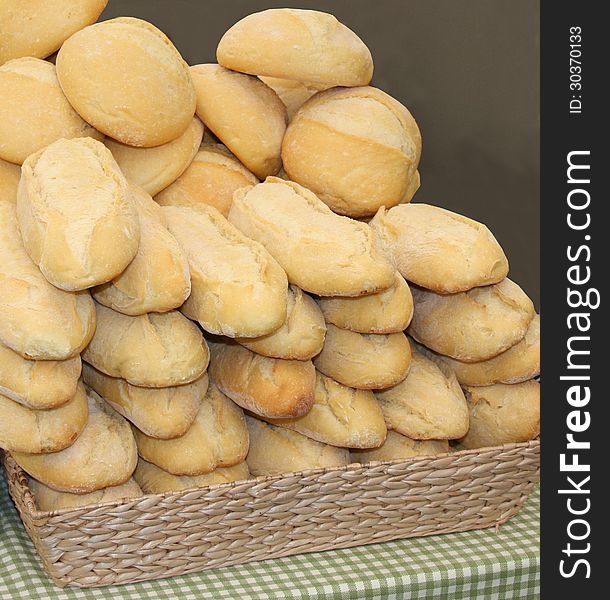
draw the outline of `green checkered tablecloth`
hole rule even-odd
[[[517,598],[539,598],[539,493],[537,489],[519,514],[498,530],[492,529],[391,542],[349,549],[302,555],[203,572],[175,578],[129,585],[83,590],[75,588],[59,589],[47,579],[7,492],[4,480],[0,475],[0,600],[73,600],[77,599],[140,600],[261,599],[290,598],[341,599],[380,598],[501,600]]]

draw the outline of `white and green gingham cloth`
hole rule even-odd
[[[367,600],[384,598],[478,600],[538,599],[540,594],[539,515],[539,490],[535,491],[518,515],[500,528],[396,541],[348,549],[308,554],[218,569],[169,579],[94,589],[56,588],[46,576],[9,496],[4,479],[0,475],[0,600],[75,600],[80,599],[123,600],[193,600],[208,599],[217,600],[274,599],[279,598]]]

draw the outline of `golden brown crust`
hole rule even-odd
[[[21,171],[20,166],[0,159],[0,201],[4,201],[12,204],[16,203],[17,192]]]
[[[388,431],[387,438],[381,447],[361,450],[351,450],[350,455],[352,461],[364,464],[375,461],[390,461],[400,459],[405,459],[422,456],[428,456],[449,453],[449,446],[447,440],[415,440],[400,434],[395,431]]]
[[[274,77],[260,76],[261,81],[272,88],[286,107],[288,119],[291,120],[302,105],[314,95],[319,92],[327,89],[333,86],[326,84],[318,84]]]

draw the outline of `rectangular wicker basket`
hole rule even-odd
[[[162,578],[203,570],[301,553],[349,547],[397,539],[478,529],[499,525],[515,515],[540,477],[540,441],[529,442],[398,461],[380,462],[255,479],[187,491],[145,496],[132,500],[51,512],[39,512],[27,484],[27,477],[7,452],[3,457],[10,493],[49,576],[59,586],[93,587]]]

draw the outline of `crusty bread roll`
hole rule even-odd
[[[5,201],[13,204],[16,202],[17,190],[21,173],[20,166],[0,159],[0,201]]]
[[[470,428],[466,436],[460,442],[466,448],[475,448],[530,441],[540,434],[540,384],[535,380],[531,380],[513,385],[499,384],[482,387],[472,387],[468,386],[464,388],[470,411]]]
[[[372,231],[367,225],[336,215],[311,192],[298,184],[271,177],[266,181],[251,188],[236,191],[228,219],[247,236],[263,244],[286,271],[289,281],[306,291],[324,296],[357,296],[386,289],[394,282],[395,270],[377,246]]]
[[[156,439],[146,435],[134,427],[133,431],[137,443],[139,455],[144,459],[175,475],[195,476],[211,472],[220,467],[229,467],[244,461],[248,450],[248,434],[242,410],[221,392],[214,384],[210,384],[192,425],[182,436],[172,439]]]
[[[14,60],[0,66],[0,157],[13,163],[22,164],[28,156],[61,138],[91,137],[101,139],[102,135],[82,119],[72,107],[64,95],[57,79],[55,66],[49,62],[35,58],[28,57]]]
[[[133,198],[139,218],[140,236],[140,243],[135,257],[123,272],[113,280],[93,289],[93,297],[100,303],[119,312],[130,315],[139,315],[151,312],[164,312],[180,307],[191,293],[191,286],[188,260],[177,241],[165,227],[166,219],[161,209],[142,188],[134,188]]]
[[[239,159],[247,168],[260,178],[276,174],[281,166],[280,156],[282,141],[286,128],[287,118],[285,106],[272,89],[267,86],[258,78],[228,70],[216,64],[201,64],[189,68],[197,96],[197,104],[196,113],[204,123]]]
[[[315,94],[325,90],[332,86],[325,84],[315,84],[315,83],[272,77],[260,76],[259,78],[267,85],[274,90],[286,107],[288,119],[291,120],[302,105]]]
[[[165,439],[175,438],[185,434],[193,423],[209,386],[206,372],[192,383],[172,387],[158,388],[145,388],[131,385],[125,380],[108,376],[86,364],[83,367],[83,380],[118,412],[145,434],[154,438]]]
[[[202,140],[204,129],[200,120],[195,117],[183,133],[176,138],[164,144],[151,148],[144,148],[127,145],[107,137],[104,144],[109,148],[123,173],[130,182],[141,187],[149,194],[154,196],[171,184],[182,174],[189,165],[198,151]]]
[[[199,378],[206,370],[209,360],[209,352],[206,343],[198,327],[176,310],[161,314],[153,313],[134,317],[121,314],[101,305],[96,304],[97,324],[95,334],[82,355],[82,359],[107,375],[124,379],[133,385],[153,388],[174,386],[189,383]]]
[[[253,337],[267,334],[279,328],[285,322],[288,284],[285,273],[263,246],[245,236],[232,225],[215,208],[205,205],[200,205],[194,208],[169,206],[163,208],[170,232],[175,236],[189,260],[192,290],[190,296],[181,309],[188,317],[199,322],[206,331],[231,337],[242,336]]]
[[[384,334],[401,332],[407,328],[413,315],[413,300],[408,284],[397,271],[394,284],[386,290],[376,293],[358,297],[321,297],[318,302],[326,321],[341,328],[362,333],[371,333]]]
[[[284,8],[267,10],[248,15],[230,28],[223,36],[217,48],[217,61],[227,68],[253,74],[320,83],[330,86],[352,86],[365,85],[372,79],[373,63],[370,51],[358,36],[330,14],[318,11]]]
[[[360,389],[381,389],[396,385],[408,375],[411,358],[411,349],[407,338],[402,332],[390,334],[363,334],[339,328],[328,323],[325,343],[322,351],[314,360],[315,367],[324,374],[349,387]]]
[[[179,491],[195,488],[206,487],[213,485],[249,479],[250,475],[246,461],[230,467],[220,467],[211,472],[196,476],[182,476],[174,475],[140,458],[134,476],[145,494],[158,494],[166,492]]]
[[[309,411],[314,401],[315,379],[315,370],[311,361],[284,360],[270,358],[257,354],[230,340],[210,342],[210,376],[217,386],[238,405],[263,417],[280,418],[301,417]]]
[[[468,430],[468,409],[464,395],[455,376],[449,367],[443,364],[438,364],[423,355],[414,346],[409,374],[401,383],[388,389],[375,392],[389,429],[395,430],[404,435],[416,440],[437,439],[456,439],[462,437]]]
[[[263,476],[302,471],[312,469],[339,467],[349,464],[349,453],[347,449],[321,443],[294,431],[281,427],[269,424],[247,415],[246,420],[250,438],[250,445],[247,458],[247,462],[250,473],[255,476]]]
[[[291,121],[282,144],[282,159],[284,168],[290,179],[310,189],[335,212],[352,217],[372,216],[381,206],[389,207],[410,201],[417,188],[413,183],[421,155],[421,137],[417,124],[409,111],[400,103],[382,91],[372,87],[356,88],[334,88],[317,94],[304,104]]]
[[[415,440],[394,431],[388,431],[387,437],[385,441],[380,447],[360,450],[352,450],[350,456],[352,461],[364,464],[375,461],[388,461],[400,459],[406,459],[415,457],[442,454],[449,452],[448,440]]]
[[[138,497],[142,495],[142,490],[132,477],[126,483],[116,486],[109,487],[89,493],[79,494],[67,492],[60,492],[51,488],[32,478],[29,478],[29,486],[34,496],[37,506],[40,511],[54,511],[67,508],[74,508],[130,499]]]
[[[87,401],[83,386],[79,385],[73,397],[66,403],[58,407],[45,410],[35,410],[26,407],[0,394],[0,447],[10,451],[32,453],[37,453],[57,452],[71,445],[83,430],[87,421]]]
[[[258,179],[249,171],[221,144],[209,143],[203,145],[183,174],[173,183],[157,195],[154,199],[162,206],[168,205],[193,207],[201,203],[213,206],[226,217],[232,203],[234,193],[237,189],[258,183]]]
[[[196,96],[187,65],[169,39],[158,29],[148,22],[130,17],[120,17],[87,27],[75,34],[62,45],[56,61],[58,77],[66,97],[80,115],[100,131],[118,141],[133,146],[151,147],[167,143],[182,134],[190,124],[195,111]]]
[[[81,361],[79,355],[63,361],[43,360],[29,360],[4,345],[0,344],[0,393],[11,399],[32,409],[48,409],[60,406],[67,402],[74,396],[81,371]]]
[[[17,200],[17,214],[24,245],[30,257],[39,267],[44,276],[55,286],[70,291],[81,290],[109,281],[121,273],[136,255],[140,239],[140,233],[137,213],[130,188],[108,149],[101,143],[90,138],[78,138],[70,140],[59,140],[30,156],[23,164]]]
[[[86,493],[123,484],[131,477],[137,462],[137,449],[129,424],[93,391],[87,388],[89,415],[85,428],[73,444],[63,450],[49,454],[38,454],[12,453],[13,458],[28,474],[42,483],[58,491],[76,493]]]
[[[380,209],[370,224],[400,272],[407,280],[427,289],[444,294],[466,291],[474,287],[499,283],[508,274],[508,261],[502,249],[489,229],[483,224],[453,212],[428,204],[402,204],[388,210]]]
[[[356,448],[367,448],[378,447],[384,442],[387,430],[382,411],[372,391],[368,390],[359,390],[347,387],[322,374],[317,372],[314,404],[309,412],[303,416],[295,419],[265,419],[273,424],[290,429],[323,443],[341,447]]]
[[[416,340],[436,352],[466,362],[478,362],[486,360],[503,352],[523,339],[535,314],[533,303],[518,285],[507,278],[497,284],[473,289],[462,293],[450,295],[441,295],[419,288],[412,288],[415,309],[409,332]]]
[[[91,338],[95,328],[95,309],[89,292],[73,294],[57,289],[48,282],[26,253],[18,227],[14,205],[0,201],[0,281],[2,285],[0,296],[0,342],[27,358],[53,360],[63,360],[78,354]],[[41,328],[41,318],[45,320]]]
[[[323,349],[326,327],[323,316],[315,301],[296,286],[291,285],[288,291],[287,314],[284,324],[277,330],[267,335],[254,338],[237,338],[238,342],[250,350],[262,355],[274,358],[298,360],[309,360],[319,353]]]
[[[77,31],[95,22],[105,7],[108,0],[80,0],[76,2],[69,0],[21,0],[17,3],[10,0],[0,2],[0,64],[12,59],[26,56],[45,58],[58,50],[64,41]]]

